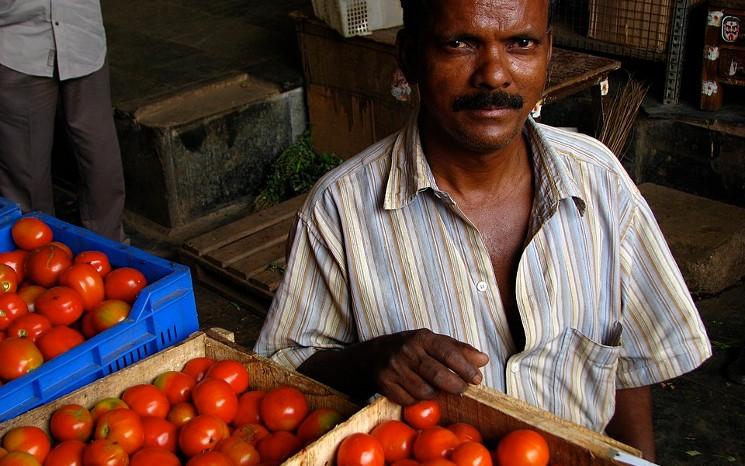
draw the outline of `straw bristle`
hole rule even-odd
[[[648,91],[648,85],[630,78],[626,83],[610,101],[604,111],[604,121],[597,138],[606,145],[619,159],[623,158],[626,146],[640,107]]]

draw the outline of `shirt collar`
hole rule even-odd
[[[397,136],[392,147],[391,165],[384,200],[384,209],[389,210],[399,209],[406,206],[420,193],[428,189],[439,190],[422,148],[416,113]],[[574,180],[563,162],[547,139],[541,126],[529,117],[524,129],[532,154],[536,189],[534,212],[540,218],[546,218],[557,209],[559,202],[565,199],[572,199],[580,214],[584,215],[586,205]]]

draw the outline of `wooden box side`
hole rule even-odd
[[[626,445],[557,417],[547,412],[495,391],[478,387],[470,387],[463,396],[441,394],[438,398],[443,409],[442,426],[457,422],[468,422],[480,429],[488,447],[493,448],[498,438],[515,429],[528,428],[541,432],[547,440],[551,453],[551,464],[582,466],[611,466],[616,464],[611,460],[612,452],[617,450],[639,455],[638,451]],[[342,440],[353,433],[364,432],[368,433],[380,422],[391,419],[401,419],[401,407],[385,398],[381,397],[332,430],[319,440],[288,460],[284,466],[335,465],[335,456],[338,446]]]
[[[344,395],[324,385],[296,372],[288,370],[267,359],[252,353],[215,333],[209,332],[198,332],[181,343],[156,354],[45,405],[39,407],[0,425],[0,438],[10,429],[17,426],[31,425],[39,427],[48,432],[48,421],[53,411],[66,404],[78,404],[90,408],[99,400],[108,397],[119,397],[126,388],[137,384],[150,383],[160,373],[171,370],[180,370],[189,359],[205,356],[217,359],[235,359],[243,363],[250,373],[250,389],[266,389],[284,384],[294,386],[304,392],[311,408],[330,407],[338,410],[345,416],[349,416],[360,409]]]

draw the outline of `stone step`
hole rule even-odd
[[[689,288],[692,293],[700,295],[716,294],[727,288],[735,285],[745,277],[745,208],[738,207],[651,183],[645,183],[638,187],[652,209]]]

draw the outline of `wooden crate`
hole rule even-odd
[[[108,397],[119,397],[126,388],[136,384],[149,383],[160,373],[171,370],[180,370],[189,359],[205,356],[215,359],[235,359],[241,361],[250,374],[250,388],[265,390],[284,384],[296,387],[306,395],[310,408],[329,407],[336,409],[346,417],[358,411],[359,407],[342,394],[301,374],[286,369],[233,343],[214,331],[196,332],[192,337],[179,344],[156,354],[54,401],[30,411],[0,425],[0,438],[10,429],[17,426],[31,425],[40,427],[48,432],[48,424],[52,411],[65,404],[78,404],[91,408],[98,400]]]
[[[272,207],[265,209],[185,242],[180,251],[181,260],[191,266],[195,279],[225,296],[260,312],[266,312],[266,308],[280,283],[285,267],[285,256],[287,239],[297,211],[303,205],[306,195],[304,194]]]
[[[633,448],[585,428],[559,418],[547,412],[495,391],[479,387],[470,387],[463,396],[441,394],[438,398],[442,407],[442,425],[456,422],[468,422],[479,428],[487,444],[513,430],[527,428],[541,432],[548,442],[551,454],[550,464],[555,465],[587,466],[591,465],[610,466],[618,464],[611,459],[616,450],[639,456],[639,452]],[[367,433],[384,420],[401,419],[401,406],[381,397],[334,429],[304,451],[285,462],[284,466],[334,465],[336,451],[340,442],[349,435],[359,432]]]

